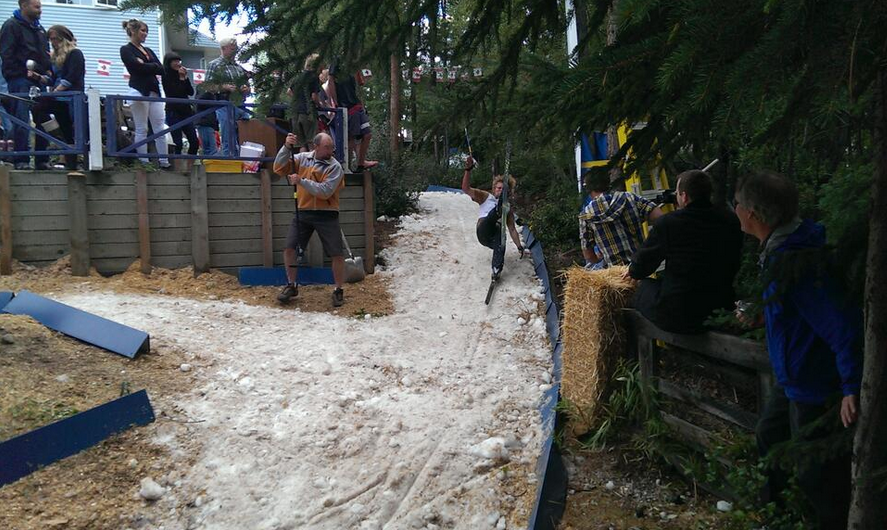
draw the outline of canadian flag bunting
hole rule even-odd
[[[438,67],[434,69],[435,73],[435,79],[441,82],[444,78],[444,74],[443,69]]]
[[[373,75],[370,69],[365,68],[361,70],[361,75],[362,75],[364,79],[369,80]]]
[[[195,84],[200,84],[205,81],[206,71],[199,69],[193,69],[192,72],[193,76],[193,80]]]
[[[422,73],[422,67],[416,67],[413,69],[412,80],[415,84],[421,81]]]
[[[482,77],[483,75],[483,73],[482,68],[475,68],[474,67],[473,72],[474,77]]]
[[[97,59],[97,69],[96,73],[99,75],[110,76],[111,61],[101,59]]]
[[[454,83],[457,79],[457,71],[453,69],[449,69],[447,73],[448,80],[450,83]]]

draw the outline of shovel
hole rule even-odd
[[[354,257],[344,233],[340,227],[340,232],[347,252],[349,257],[344,260],[345,270],[345,281],[348,283],[354,283],[362,281],[366,276],[362,257]]]

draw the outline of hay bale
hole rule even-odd
[[[577,267],[570,268],[565,274],[567,280],[564,293],[564,307],[562,328],[563,354],[563,369],[561,392],[570,405],[571,425],[574,434],[579,435],[591,428],[602,403],[607,397],[613,371],[619,358],[625,355],[626,335],[620,311],[631,299],[635,288],[634,281],[622,279],[627,267],[621,266],[598,271],[590,271]]]

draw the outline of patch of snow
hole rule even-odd
[[[175,529],[200,520],[197,528],[230,529],[255,528],[444,528],[467,529],[528,526],[529,502],[505,502],[504,484],[479,461],[510,460],[508,473],[527,478],[529,496],[535,495],[535,466],[550,425],[543,425],[538,409],[550,384],[539,385],[540,373],[551,373],[551,355],[543,319],[535,315],[524,328],[514,325],[540,287],[530,259],[521,260],[509,242],[505,268],[488,307],[483,301],[489,283],[491,251],[475,241],[477,205],[462,194],[422,193],[419,213],[402,217],[393,246],[381,251],[389,267],[379,274],[388,277],[396,314],[366,320],[229,302],[85,291],[57,297],[61,301],[142,330],[201,361],[202,370],[194,371],[194,391],[173,401],[168,396],[151,395],[157,409],[174,407],[177,413],[197,421],[178,433],[152,425],[156,443],[168,445],[174,454],[190,454],[197,462],[175,476],[181,486],[165,492],[164,500],[183,509],[158,515],[157,525]],[[343,315],[350,314],[347,297]]]

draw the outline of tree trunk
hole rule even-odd
[[[615,14],[618,4],[618,0],[614,0],[611,7],[608,15],[607,34],[607,46],[611,46],[615,45],[617,41],[618,27]],[[617,125],[610,125],[607,129],[607,157],[612,160],[615,156],[619,149],[619,144],[617,130]],[[623,174],[620,166],[614,166],[610,172],[610,182],[614,183],[623,179]]]
[[[873,150],[875,154],[873,196],[870,221],[865,292],[865,361],[862,385],[859,423],[855,434],[853,468],[854,490],[848,525],[853,530],[883,529],[887,524],[887,495],[882,488],[887,481],[887,384],[887,215],[883,215],[887,208],[887,74],[882,69],[879,73],[875,102],[875,128],[873,138]],[[879,472],[880,476],[873,479],[872,475]]]
[[[389,116],[390,120],[389,127],[389,155],[392,162],[397,161],[400,147],[400,132],[401,128],[400,123],[401,114],[400,107],[400,79],[401,73],[399,57],[397,53],[392,53],[390,57],[390,99]]]

